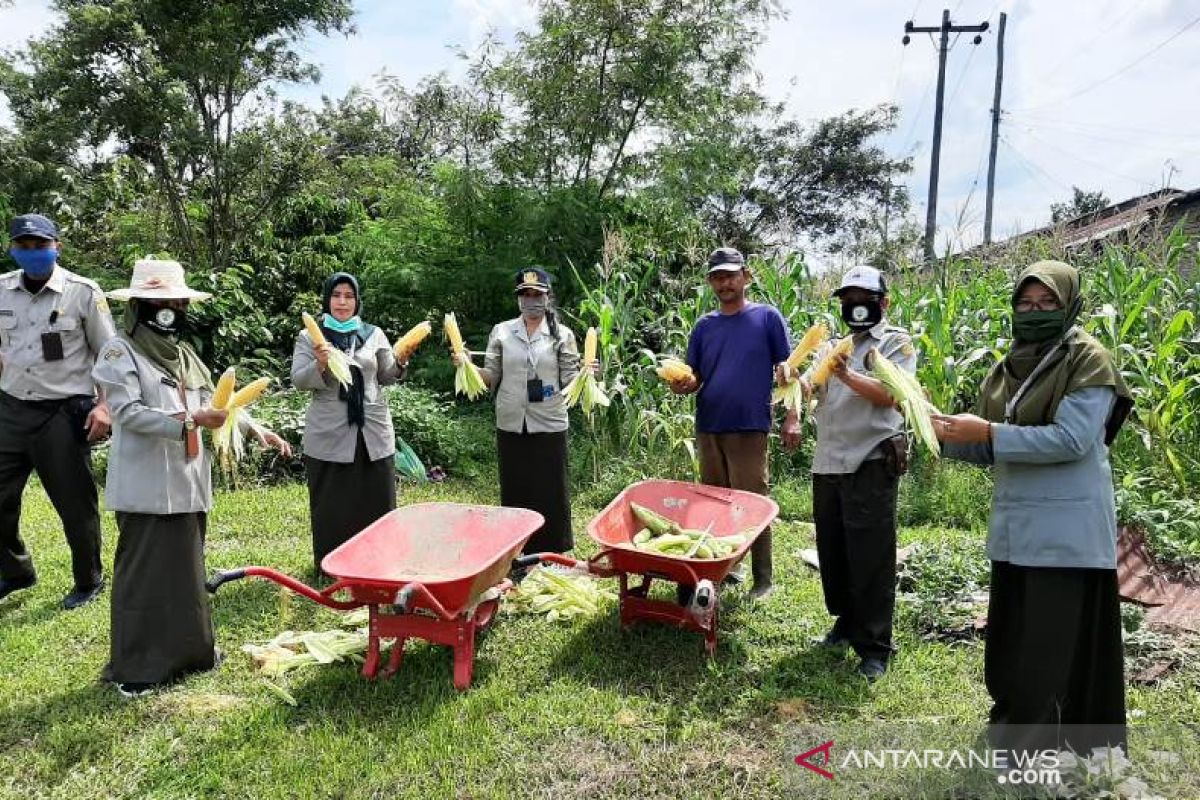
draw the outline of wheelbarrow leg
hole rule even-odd
[[[369,610],[368,647],[362,669],[362,675],[370,680],[375,677],[378,669],[380,653],[378,607],[370,604]]]
[[[459,641],[453,648],[454,670],[454,687],[462,692],[468,689],[472,680],[475,645],[475,638],[476,624],[474,620],[462,620],[459,625]]]
[[[379,675],[382,677],[391,677],[397,672],[401,664],[407,640],[407,637],[396,637],[392,646],[389,657],[388,663]]]
[[[715,658],[716,654],[719,609],[719,605],[713,608],[709,618],[707,628],[704,632],[705,638],[705,646],[707,654],[709,658]]]

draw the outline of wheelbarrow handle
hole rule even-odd
[[[220,587],[225,583],[241,579],[246,576],[246,569],[232,569],[234,570],[217,571],[205,584],[206,590],[211,594],[215,594]]]

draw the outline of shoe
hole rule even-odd
[[[864,658],[858,668],[858,672],[866,678],[869,683],[873,683],[884,675],[887,670],[887,664],[885,660],[874,658]]]
[[[34,586],[37,582],[36,575],[30,575],[25,577],[0,579],[0,600],[17,591]]]
[[[847,647],[850,643],[850,639],[839,632],[838,633],[836,626],[826,634],[824,638],[820,640],[820,644],[824,647],[837,649]]]
[[[134,698],[144,696],[153,692],[159,685],[151,683],[130,683],[117,683],[116,688],[120,695],[126,698]]]
[[[63,609],[70,610],[80,607],[89,603],[96,599],[104,589],[105,581],[102,579],[99,583],[88,589],[76,589],[64,597],[62,603]]]

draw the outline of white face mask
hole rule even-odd
[[[518,304],[521,315],[528,319],[538,319],[545,315],[548,305],[547,297],[544,295],[533,297],[518,297]]]

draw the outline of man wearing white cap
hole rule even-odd
[[[203,551],[207,518],[212,502],[210,461],[198,428],[219,429],[227,412],[211,408],[213,388],[210,371],[180,335],[185,328],[189,302],[208,299],[211,295],[187,287],[182,266],[174,261],[143,260],[136,263],[129,288],[108,293],[111,299],[128,301],[122,332],[103,346],[93,374],[108,395],[114,423],[105,494],[106,506],[116,514],[119,536],[113,570],[110,659],[104,674],[126,697],[142,694],[191,672],[212,669],[218,660],[206,589]],[[239,418],[239,429],[287,455],[291,450],[283,440],[245,416]]]
[[[850,356],[838,359],[832,379],[816,390],[818,403],[815,415],[817,438],[813,461],[813,505],[821,578],[827,609],[836,620],[824,643],[834,647],[851,645],[862,660],[858,670],[871,682],[884,674],[893,651],[892,632],[895,599],[896,501],[899,477],[907,468],[907,444],[902,417],[883,384],[869,375],[865,360],[872,349],[911,373],[915,372],[917,359],[909,333],[888,323],[884,316],[889,304],[885,277],[871,266],[855,266],[846,273],[834,295],[840,301],[842,318],[850,330],[854,347]],[[804,388],[811,394],[811,369],[802,377]]]
[[[30,474],[35,471],[60,517],[71,552],[74,589],[63,600],[64,608],[73,609],[95,599],[104,587],[101,559],[101,533],[96,485],[91,470],[90,445],[109,434],[109,410],[102,396],[98,397],[90,374],[101,347],[115,332],[104,296],[97,284],[58,265],[61,245],[57,228],[51,220],[36,213],[15,217],[10,226],[10,255],[20,269],[0,276],[0,498],[0,599],[37,582],[32,557],[19,536],[22,495]]]

